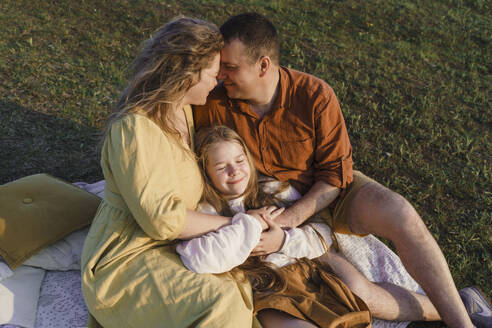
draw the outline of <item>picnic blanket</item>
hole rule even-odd
[[[0,310],[0,328],[8,328],[29,327],[27,328],[85,327],[88,315],[81,291],[81,279],[79,270],[72,270],[80,266],[80,256],[84,238],[87,233],[88,228],[84,228],[68,236],[64,239],[47,248],[34,256],[14,271],[0,261],[0,301],[4,301]],[[370,235],[362,238],[355,236],[336,234],[337,239],[340,249],[346,258],[363,274],[371,281],[380,282],[390,282],[404,287],[410,290],[423,293],[422,289],[408,274],[397,255],[375,237]],[[104,180],[93,184],[83,183],[75,183],[80,187],[103,198],[104,188]],[[382,328],[402,328],[408,326],[408,322],[388,321],[373,319],[373,327]],[[45,266],[51,270],[45,270],[37,266]]]

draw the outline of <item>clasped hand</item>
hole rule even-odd
[[[278,208],[274,206],[267,206],[262,208],[248,211],[247,214],[251,215],[259,221],[264,231],[261,233],[260,241],[251,254],[253,256],[262,256],[279,251],[283,245],[285,238],[285,234],[282,228],[276,223],[273,220],[285,210],[285,208]]]

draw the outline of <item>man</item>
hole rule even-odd
[[[303,194],[302,198],[282,213],[275,221],[284,227],[294,227],[301,224],[315,213],[320,212],[334,230],[338,232],[358,234],[372,234],[392,240],[407,270],[423,288],[438,311],[443,321],[450,327],[472,327],[471,321],[457,291],[445,259],[436,242],[415,210],[406,199],[360,173],[352,170],[352,153],[347,131],[337,99],[332,89],[323,81],[307,74],[279,66],[279,40],[274,26],[263,16],[253,13],[246,13],[231,18],[220,27],[226,44],[221,53],[221,68],[218,78],[224,82],[215,89],[209,97],[206,105],[195,108],[195,120],[197,127],[212,124],[224,124],[234,129],[242,136],[250,150],[260,171],[283,181],[288,181]],[[279,249],[283,241],[264,239],[255,250],[256,255],[268,254]],[[391,308],[390,304],[381,304],[382,308]],[[488,304],[478,301],[482,307]],[[474,303],[479,297],[472,297]]]

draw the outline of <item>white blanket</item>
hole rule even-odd
[[[4,328],[11,327],[47,328],[52,327],[84,327],[87,319],[87,309],[84,302],[80,286],[80,271],[46,271],[40,268],[22,266],[12,272],[8,267],[2,266],[0,261],[0,326]],[[354,266],[370,280],[391,282],[404,287],[413,291],[422,292],[420,287],[405,270],[399,258],[376,238],[372,236],[362,238],[354,236],[336,234],[341,251]],[[44,250],[28,261],[33,265],[58,270],[69,270],[80,265],[80,255],[87,230],[87,228],[73,234]],[[100,181],[94,184],[76,183],[80,187],[103,197],[104,187],[104,181]],[[373,328],[402,328],[407,326],[408,322],[393,322],[378,320],[373,320]]]
[[[89,228],[87,227],[71,234],[59,241],[42,250],[30,258],[15,270],[11,270],[4,262],[0,260],[0,325],[8,324],[27,328],[42,327],[75,327],[71,324],[67,324],[67,318],[71,318],[75,310],[79,308],[77,318],[84,314],[87,318],[87,313],[80,289],[80,261],[82,249]],[[83,307],[71,307],[69,302],[62,301],[52,308],[47,305],[56,290],[62,291],[67,295],[74,295],[78,301]],[[104,186],[104,180],[94,184],[80,183],[74,184],[103,198]],[[73,284],[67,284],[68,280],[72,281],[75,276],[79,279]],[[44,282],[46,270],[57,270],[46,275]],[[68,273],[62,272],[68,270],[79,270]],[[68,297],[57,297],[57,299],[64,300]],[[42,311],[37,311],[44,309],[49,309],[47,313]],[[46,294],[39,293],[44,290]],[[47,319],[51,315],[52,320]]]
[[[41,284],[45,275],[45,270],[37,268],[22,265],[13,271],[13,273],[10,277],[3,279],[0,283],[0,302],[1,306],[0,315],[0,323],[16,325],[24,327],[34,327]]]

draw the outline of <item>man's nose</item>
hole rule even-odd
[[[222,66],[221,68],[220,66],[219,73],[217,76],[217,79],[220,80],[225,80],[226,74],[225,75],[225,71]]]

